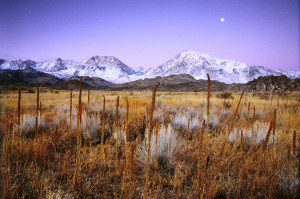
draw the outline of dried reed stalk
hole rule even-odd
[[[37,96],[36,101],[37,105],[36,110],[36,114],[35,129],[35,138],[37,136],[38,132],[38,122],[39,108],[39,88],[37,85]]]
[[[228,131],[227,135],[222,148],[220,155],[221,158],[222,156],[225,151],[225,147],[228,139],[234,126],[235,118],[237,114],[241,101],[245,91],[246,90],[248,86],[246,86],[243,90],[242,92],[238,103],[233,117]]]
[[[247,121],[249,121],[250,113],[250,101],[248,104],[248,108]]]
[[[21,113],[20,115],[21,109],[21,90],[19,86],[18,88],[18,124],[17,122],[18,126],[18,133],[20,133],[20,117]]]
[[[133,182],[134,166],[134,154],[135,146],[134,142],[130,144],[130,176],[129,191],[129,198],[132,198],[132,191],[134,187],[133,186]]]
[[[89,111],[90,97],[90,85],[88,88],[88,101],[86,109],[86,126],[85,131],[84,144],[86,148],[87,145],[87,133],[89,122],[88,123],[89,117]]]
[[[241,101],[245,91],[248,87],[248,84],[243,90],[241,95],[237,106],[232,120],[233,120],[233,124],[234,124],[234,120],[237,114],[239,107],[241,103]]]
[[[207,101],[207,137],[208,139],[209,131],[209,125],[210,117],[209,119],[210,115],[210,77],[208,73],[207,74],[208,82],[208,86]]]
[[[37,96],[36,101],[37,105],[36,110],[35,125],[35,139],[34,143],[35,147],[34,146],[35,150],[35,166],[38,166],[36,165],[37,163],[37,140],[36,140],[38,133],[38,123],[39,107],[39,88],[37,85]]]
[[[297,176],[296,171],[296,131],[294,131],[293,134],[293,146],[292,144],[293,148],[293,184],[294,182],[293,191],[293,198],[296,198],[296,174]]]
[[[205,152],[205,159],[207,159],[208,161],[209,156],[209,152],[208,148],[209,144],[209,140],[210,136],[209,131],[210,113],[210,77],[208,73],[207,72],[208,84],[207,100],[207,124],[206,131],[207,129],[205,140],[206,145]]]
[[[200,132],[199,140],[198,153],[198,173],[197,178],[198,176],[197,187],[198,197],[200,197],[202,191],[200,190],[202,185],[201,180],[201,158],[202,146],[204,134],[205,122],[205,121],[204,119]]]
[[[287,171],[288,185],[288,193],[290,193],[290,161],[291,147],[289,144],[287,147],[287,159],[288,167]]]
[[[268,131],[265,139],[262,147],[262,152],[263,154],[265,150],[267,147],[267,143],[268,145],[269,138],[271,134],[271,132],[273,125],[273,121],[270,122],[269,130]]]
[[[146,179],[144,193],[144,198],[147,199],[148,195],[148,188],[149,174],[150,150],[151,136],[153,128],[153,114],[155,106],[156,91],[160,83],[159,83],[153,88],[152,97],[152,101],[150,113],[149,124],[148,146],[147,151],[147,158],[146,175]]]
[[[118,164],[118,153],[119,155],[118,148],[119,146],[118,139],[117,137],[115,144],[115,173],[114,188],[114,198],[117,198],[117,185],[119,173]]]
[[[101,141],[101,145],[105,144],[104,143],[104,137],[105,123],[105,96],[103,96],[103,103],[102,118],[102,126]]]
[[[68,155],[67,153],[69,161],[68,162],[68,169],[67,167],[68,171],[67,171],[68,173],[68,185],[71,180],[70,174],[71,172],[71,166],[72,158],[70,156],[71,145],[71,141],[72,125],[72,91],[73,91],[71,88],[70,93],[70,102],[69,119],[70,120],[69,123],[68,140]]]
[[[39,105],[40,117],[42,116],[42,103],[41,99]]]
[[[125,129],[126,137],[126,143],[130,142],[129,141],[129,127],[128,129],[129,121],[129,103],[127,99],[126,100],[126,131]]]
[[[273,125],[273,121],[270,121],[269,131],[268,129],[268,131],[262,147],[261,146],[261,150],[258,150],[256,154],[252,157],[255,159],[257,159],[257,157],[263,157],[260,159],[264,160],[264,153],[267,146],[268,142],[272,129]],[[249,198],[252,198],[254,191],[256,187],[256,179],[257,179],[261,169],[261,167],[264,165],[257,162],[257,165],[259,165],[253,180],[253,184],[251,194]]]
[[[116,101],[116,105],[115,120],[115,127],[117,130],[118,125],[119,115],[118,115],[119,101],[119,97],[118,95]]]
[[[85,119],[86,126],[85,124],[84,138],[84,147],[88,146],[87,145],[87,138],[88,124],[88,116],[89,118],[88,111],[88,105],[85,109],[86,121]]]
[[[242,152],[243,150],[243,130],[241,130],[241,145],[240,148]]]
[[[70,93],[70,105],[69,120],[70,118],[69,125],[69,141],[71,141],[71,137],[72,127],[72,95],[73,97],[72,92],[73,91],[71,88]]]
[[[187,136],[187,140],[189,140],[190,134],[189,132],[190,128],[190,118],[188,119],[188,123]]]
[[[18,118],[17,125],[18,123],[17,133],[20,134],[20,120],[21,104],[21,91],[19,86],[18,88]],[[20,149],[19,141],[17,141],[17,145],[16,156],[17,160],[16,161],[17,175],[18,177],[19,171],[19,152],[21,152],[21,147]]]
[[[126,98],[126,116],[125,133],[126,138],[125,141],[125,168],[123,178],[123,182],[122,184],[126,186],[127,182],[127,178],[130,178],[130,173],[129,169],[130,165],[130,148],[129,127],[129,102]],[[127,192],[126,188],[122,188],[122,199],[125,195],[126,197]]]
[[[273,126],[273,143],[274,145],[274,140],[276,128],[276,108],[274,111],[273,123],[274,121]]]
[[[90,102],[90,85],[88,88],[88,106]]]
[[[156,120],[156,125],[155,134],[156,138],[155,136],[155,162],[154,169],[155,171],[154,178],[153,182],[154,180],[154,186],[156,182],[157,172],[158,165],[157,156],[157,148],[158,136],[158,132],[159,126],[157,121]]]
[[[114,188],[114,198],[117,198],[117,189],[118,173],[118,136],[117,138],[115,144],[115,171]],[[119,128],[118,124],[119,120],[118,112],[119,104],[119,96],[117,96],[116,105],[115,122],[115,131],[117,135],[117,137],[119,132],[118,133]]]
[[[79,190],[80,186],[80,157],[81,139],[81,115],[82,109],[81,104],[82,86],[82,77],[80,80],[79,97],[78,105],[77,122],[77,145],[76,158],[76,162],[74,174],[74,190],[77,191]]]
[[[255,110],[256,110],[254,105],[253,110],[252,122],[254,122],[255,118]]]

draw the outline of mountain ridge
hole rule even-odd
[[[300,71],[294,71],[274,70],[261,66],[257,66],[248,64],[234,60],[224,59],[217,58],[206,54],[194,51],[185,51],[180,53],[165,63],[151,69],[138,68],[136,71],[114,56],[93,56],[84,61],[78,62],[70,60],[65,60],[58,58],[52,61],[37,62],[28,59],[24,61],[20,59],[11,61],[0,59],[0,70],[8,69],[15,70],[25,69],[26,67],[30,67],[38,71],[50,74],[60,78],[66,79],[75,76],[80,76],[97,77],[116,84],[124,83],[146,78],[153,78],[160,75],[162,77],[171,75],[188,74],[197,79],[207,79],[206,74],[209,73],[212,80],[228,83],[245,83],[261,76],[265,76],[272,75],[276,76],[285,75],[292,78],[300,78]]]

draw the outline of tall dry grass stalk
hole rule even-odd
[[[257,159],[258,157],[262,157],[256,161],[257,166],[258,164],[258,169],[256,171],[253,181],[253,183],[250,197],[248,198],[252,198],[253,196],[254,191],[256,187],[256,181],[259,175],[261,168],[264,164],[261,163],[261,160],[264,160],[264,153],[266,149],[268,144],[269,138],[270,137],[273,125],[273,121],[270,121],[270,126],[263,144],[260,150],[258,150],[256,154],[253,157],[253,159]],[[259,162],[257,161],[260,160]]]
[[[245,91],[248,87],[247,85],[243,90],[242,92],[237,106],[233,117],[232,120],[232,124],[234,124],[234,120],[238,112],[239,108],[239,107],[241,104],[242,99]]]
[[[117,196],[117,182],[119,181],[118,178],[119,174],[118,159],[118,155],[119,153],[118,148],[119,146],[118,139],[116,139],[115,144],[115,172],[114,187],[114,198],[117,198],[118,194]]]
[[[71,152],[70,153],[71,147],[71,142],[72,126],[72,99],[73,93],[72,95],[73,90],[71,88],[70,92],[70,96],[69,109],[69,123],[68,140],[68,151],[67,155],[68,159],[68,167],[67,165],[68,172],[67,170],[68,176],[68,185],[71,181],[71,169],[72,157],[70,156]]]
[[[105,144],[104,143],[104,135],[105,131],[104,133],[105,127],[105,96],[103,96],[103,102],[102,117],[102,125],[101,140],[101,145]]]
[[[130,169],[129,173],[130,171],[129,187],[129,198],[132,198],[132,192],[134,189],[134,184],[133,180],[134,176],[134,156],[135,144],[133,141],[130,145],[130,168],[128,169]]]
[[[158,134],[158,130],[159,128],[158,121],[156,121],[156,125],[155,134],[156,138],[155,136],[155,157],[154,172],[155,172],[154,174],[154,178],[153,182],[154,180],[154,184],[155,186],[157,175],[158,161],[157,158],[157,150]]]
[[[206,145],[205,152],[205,158],[207,161],[208,164],[209,156],[209,148],[208,150],[209,145],[209,141],[210,137],[209,130],[210,114],[210,77],[208,73],[207,74],[208,82],[207,99],[207,124],[206,129],[207,127],[206,131],[207,129],[205,140]],[[204,192],[204,185],[203,188],[202,192]],[[206,165],[208,165],[207,163]]]
[[[75,191],[79,191],[81,185],[80,170],[80,160],[81,142],[81,118],[82,106],[81,102],[82,90],[82,77],[80,80],[79,97],[78,105],[77,120],[77,143],[76,158],[76,162],[74,174],[74,189]]]
[[[274,145],[274,141],[276,129],[276,108],[274,111],[273,123],[274,121],[273,126],[273,143]]]
[[[204,119],[200,132],[199,140],[198,153],[198,166],[197,164],[198,168],[197,177],[198,177],[197,184],[197,190],[198,196],[199,198],[201,194],[202,196],[202,192],[201,190],[202,186],[201,179],[202,181],[201,176],[201,162],[202,146],[204,134],[205,122],[205,121]]]
[[[210,77],[208,73],[207,72],[208,84],[207,99],[207,135],[206,135],[208,139],[209,134],[209,130],[210,114]]]
[[[18,122],[17,120],[18,128],[18,133],[20,133],[20,117],[21,113],[20,115],[21,109],[21,90],[19,86],[18,88]]]
[[[296,131],[294,131],[293,134],[293,146],[292,144],[293,148],[293,184],[294,182],[293,191],[293,198],[297,197],[296,196],[296,174],[297,176],[296,171]]]
[[[86,108],[86,125],[85,132],[84,136],[85,134],[84,141],[84,145],[86,148],[87,144],[87,132],[89,124],[89,111],[90,97],[90,85],[88,88],[88,102]]]
[[[90,102],[90,85],[88,88],[88,106]]]
[[[243,130],[241,130],[241,141],[240,148],[242,152],[243,150]]]
[[[273,121],[270,122],[269,130],[268,131],[262,147],[262,153],[264,153],[267,147],[268,143],[271,133],[273,126]]]
[[[37,96],[36,101],[37,105],[36,110],[36,114],[35,129],[35,136],[37,136],[38,132],[38,122],[39,108],[39,87],[37,86],[36,90],[37,88]]]
[[[21,90],[19,86],[18,89],[18,115],[17,126],[18,124],[17,131],[18,135],[20,135],[20,117],[21,113],[20,115],[21,109]],[[17,142],[17,154],[16,152],[17,159],[16,161],[17,175],[19,175],[19,150],[21,153],[21,149],[19,143],[19,139]],[[14,140],[13,141],[14,143]]]
[[[130,142],[129,141],[129,127],[128,129],[129,121],[129,103],[127,99],[126,100],[126,131],[125,129],[126,137],[126,143]]]
[[[249,121],[250,115],[250,102],[248,102],[248,108],[247,117],[247,121]]]
[[[118,114],[119,104],[119,97],[118,95],[116,101],[116,105],[115,120],[115,128],[117,128],[119,123],[118,124],[119,120],[119,114],[118,116],[119,112]]]
[[[37,86],[37,93],[36,104],[37,102],[36,110],[35,125],[35,137],[34,135],[35,139],[34,143],[35,147],[34,147],[35,149],[35,165],[37,164],[36,160],[37,162],[37,139],[36,139],[38,135],[38,123],[39,107],[39,87]]]
[[[253,110],[252,122],[256,121],[255,120],[255,113],[256,109],[254,105]]]
[[[288,194],[290,194],[290,160],[291,148],[290,144],[288,144],[287,149],[287,162],[288,166],[287,171],[287,177],[288,179],[287,178],[288,184]]]
[[[73,90],[71,88],[70,93],[70,106],[69,117],[70,121],[69,126],[69,144],[71,140],[72,126],[72,99],[73,93],[72,95]]]
[[[125,168],[123,171],[122,189],[121,197],[124,198],[124,197],[127,198],[127,190],[126,186],[127,182],[127,178],[129,181],[130,175],[130,146],[129,129],[129,103],[127,99],[126,100],[126,115],[125,132],[125,137],[126,135],[125,142],[124,152],[125,160]]]
[[[117,198],[117,190],[118,174],[119,174],[118,169],[118,143],[119,145],[118,141],[118,137],[115,142],[115,171],[114,188],[114,198]],[[119,96],[117,96],[116,102],[116,106],[115,121],[115,125],[114,129],[117,134],[118,134],[119,124],[119,117],[118,113],[119,105]]]
[[[43,105],[42,107],[42,102],[41,99],[39,105],[40,117],[42,117],[42,111]]]
[[[187,140],[189,140],[189,139],[190,135],[189,137],[190,133],[190,120],[191,118],[188,119],[188,123],[187,136]]]
[[[153,114],[155,106],[156,91],[160,83],[158,83],[153,89],[152,96],[152,100],[150,113],[149,124],[149,133],[148,140],[147,157],[146,175],[146,179],[144,191],[144,198],[147,199],[148,195],[148,191],[149,177],[149,170],[150,154],[150,150],[151,136],[153,128]]]
[[[227,133],[227,135],[222,148],[220,155],[221,158],[222,156],[225,151],[225,147],[228,139],[233,129],[235,121],[236,116],[238,112],[240,104],[241,104],[242,96],[243,98],[244,93],[248,86],[246,86],[243,90],[242,92],[238,103],[234,114],[230,124],[229,129]]]

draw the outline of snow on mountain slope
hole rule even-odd
[[[276,72],[283,74],[294,79],[299,78],[300,78],[300,71],[296,71],[292,70],[290,71],[276,70]]]
[[[80,76],[99,77],[111,82],[120,83],[130,81],[130,76],[135,76],[135,71],[122,62],[116,58],[112,56],[94,56],[83,62],[76,62],[68,60],[63,60],[59,58],[53,61],[47,62],[49,61],[41,62],[35,62],[30,60],[24,61],[21,60],[13,61],[0,60],[0,69],[11,69],[13,70],[24,69],[29,66],[38,71],[41,71],[50,74],[52,74],[60,78],[69,78],[73,76]]]
[[[193,51],[186,51],[181,53],[175,57],[164,64],[158,67],[153,69],[146,74],[146,76],[154,77],[157,76],[165,76],[175,74],[180,74],[184,73],[189,74],[193,76],[197,79],[207,79],[207,73],[209,73],[212,80],[216,80],[227,83],[245,83],[256,78],[260,76],[275,75],[281,75],[283,72],[276,71],[260,66],[254,66],[232,60],[226,60],[213,57],[208,55]],[[294,75],[295,77],[300,74],[298,70]],[[287,71],[286,75],[290,76]]]
[[[32,67],[33,69],[54,75],[60,78],[69,78],[73,76],[81,76],[98,77],[110,82],[117,83],[123,83],[140,79],[156,77],[157,76],[167,76],[177,74],[187,74],[191,75],[197,79],[207,79],[207,73],[209,73],[212,80],[216,80],[227,83],[245,83],[261,76],[265,76],[272,75],[276,76],[284,74],[285,75],[292,78],[300,78],[300,71],[291,71],[273,70],[260,66],[255,66],[232,60],[219,59],[199,52],[191,51],[185,51],[176,56],[164,64],[155,68],[147,69],[139,68],[135,71],[115,57],[111,56],[94,56],[85,61],[79,62],[68,60],[63,60],[59,58],[53,61],[39,62],[35,62],[31,60],[21,61],[23,60],[7,61],[0,58],[0,69],[9,69],[13,70],[24,69],[27,67]]]
[[[20,59],[18,60],[12,61],[0,60],[0,69],[6,69],[15,70],[24,69],[28,67],[30,67],[35,68],[36,64],[37,63],[31,60],[28,60],[24,61]]]

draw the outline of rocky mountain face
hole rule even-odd
[[[154,78],[147,78],[142,80],[138,80],[122,84],[120,84],[114,85],[107,89],[112,90],[146,90],[151,91],[155,85],[159,82],[160,82],[160,87],[159,85],[158,91],[165,91],[190,92],[207,91],[207,80],[196,80],[193,76],[186,74],[182,74],[178,75],[173,75],[162,77],[158,76]],[[230,85],[220,82],[212,80],[211,83],[211,90],[213,91],[232,90],[238,90],[239,88],[238,86],[234,84]]]
[[[248,90],[253,91],[261,91],[265,92],[270,91],[300,91],[300,79],[291,79],[284,75],[279,76],[275,76],[271,75],[272,76],[260,77],[251,81],[247,83],[249,85]]]
[[[53,75],[48,74],[43,72],[37,71],[30,67],[26,67],[25,69],[13,70],[8,69],[0,70],[0,86],[14,86],[18,85],[31,86],[39,85],[40,86],[49,86],[58,88],[63,89],[71,89],[79,87],[79,82],[82,77],[83,82],[83,86],[87,88],[90,87],[96,89],[102,89],[114,85],[114,84],[103,79],[95,77],[82,76],[73,76],[67,79],[61,79]]]
[[[12,70],[8,69],[0,70],[0,81],[1,85],[10,85],[18,83],[25,83],[35,85],[35,84],[47,86],[56,84],[63,81],[57,77],[56,76],[41,72],[37,71],[32,68],[28,66],[26,68],[22,70],[20,69],[16,70]]]
[[[68,79],[69,80],[76,80],[80,81],[81,78],[82,80],[82,81],[91,86],[95,88],[100,87],[106,87],[114,85],[114,84],[105,80],[101,78],[94,77],[82,76],[73,76]]]
[[[276,76],[285,75],[291,78],[300,78],[300,71],[291,71],[273,70],[260,66],[255,66],[232,60],[219,59],[205,54],[193,51],[186,51],[179,54],[164,64],[152,69],[147,69],[139,68],[135,71],[115,57],[111,56],[94,56],[85,61],[79,62],[68,60],[63,60],[59,58],[53,61],[47,62],[37,62],[30,60],[25,61],[21,60],[12,61],[0,60],[0,70],[10,69],[11,70],[24,70],[29,67],[37,71],[53,75],[61,79],[68,79],[74,76],[84,76],[92,78],[100,78],[108,82],[119,84],[147,78],[164,77],[172,75],[187,74],[191,75],[197,80],[207,78],[206,74],[209,73],[212,81],[213,80],[229,84],[234,83],[246,83],[261,76]]]

